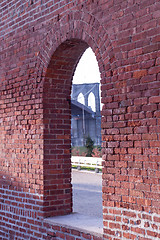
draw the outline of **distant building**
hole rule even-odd
[[[71,122],[72,120],[71,129],[71,134],[72,146],[83,146],[85,142],[85,137],[90,136],[94,142],[95,145],[101,145],[101,119],[100,104],[99,83],[93,83],[89,84],[73,84],[72,86],[71,103],[72,117]]]

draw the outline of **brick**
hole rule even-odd
[[[135,239],[136,237],[136,235],[125,232],[124,231],[123,236],[124,238],[129,239]]]
[[[160,218],[158,217],[154,217],[153,220],[154,218],[154,222],[158,222],[159,223],[160,222]]]
[[[150,97],[149,100],[150,103],[159,103],[160,101],[160,96],[152,96],[154,97]]]
[[[160,99],[159,95],[160,83],[160,56],[159,13],[160,5],[158,0],[153,0],[129,1],[118,0],[114,1],[81,1],[83,0],[69,1],[30,0],[24,4],[23,1],[1,1],[0,8],[0,17],[1,21],[0,30],[0,126],[0,164],[1,168],[0,185],[0,206],[1,210],[0,217],[2,239],[50,239],[56,236],[59,239],[100,239],[95,236],[71,229],[44,223],[43,218],[53,216],[68,214],[72,211],[71,183],[70,142],[70,114],[69,103],[65,99],[70,99],[71,81],[75,68],[80,57],[87,47],[91,47],[96,55],[101,75],[101,82],[103,109],[102,127],[103,179],[104,233],[104,239],[114,240],[139,238],[141,240],[160,238],[157,227],[159,223],[159,199],[159,167]],[[140,228],[142,218],[145,222],[144,227]]]
[[[147,75],[147,70],[138,70],[140,71],[135,71],[133,74],[134,79],[135,78],[139,78],[143,77]]]
[[[135,99],[134,102],[135,105],[142,105],[147,104],[147,98],[137,98],[139,99]]]
[[[153,231],[147,230],[147,234],[150,236],[157,238],[159,238],[159,234],[158,233]]]
[[[128,151],[129,154],[141,154],[142,150],[141,148],[129,148]]]
[[[136,134],[143,133],[144,134],[148,132],[148,128],[145,126],[141,126],[139,127],[135,127],[134,131]]]
[[[135,228],[131,227],[131,231],[134,232],[144,235],[145,235],[145,230],[140,228],[135,227],[137,228]]]
[[[109,223],[109,227],[112,229],[120,229],[120,224],[113,223]]]
[[[150,74],[156,74],[160,72],[160,67],[159,66],[156,66],[151,68],[148,70],[149,75]]]
[[[157,140],[157,134],[150,134],[146,133],[148,134],[143,134],[142,137],[143,140]]]

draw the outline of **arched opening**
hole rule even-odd
[[[82,104],[85,105],[85,101],[84,96],[82,93],[80,93],[77,98],[77,101]]]
[[[102,219],[102,177],[101,173],[94,173],[94,168],[90,168],[91,164],[101,159],[100,151],[99,151],[101,143],[101,125],[100,102],[100,92],[99,88],[100,82],[100,76],[98,64],[96,57],[91,48],[88,48],[82,56],[78,64],[73,78],[72,91],[72,108],[71,106],[72,114],[72,149],[72,161],[74,168],[72,170],[73,198],[73,211],[85,215]],[[94,141],[94,150],[89,158],[86,156],[88,155],[86,151],[85,144],[88,137]],[[81,166],[77,163],[81,160]],[[76,103],[76,99],[80,104]],[[77,167],[80,171],[75,169]],[[98,172],[98,169],[95,170]]]
[[[72,79],[77,65],[82,55],[89,46],[81,40],[73,39],[72,40],[68,40],[61,44],[53,54],[47,69],[47,72],[45,77],[43,97],[44,121],[44,169],[44,204],[43,209],[44,217],[48,217],[68,214],[72,212],[72,195],[71,172],[71,93]]]
[[[95,94],[94,96],[93,92],[91,92],[88,97],[88,105],[92,110],[92,111],[96,112],[96,107],[95,98]]]
[[[72,100],[72,146],[76,146],[80,147],[84,146],[86,137],[90,136],[96,145],[101,145],[101,117],[100,84],[100,73],[98,63],[95,55],[91,48],[88,48],[84,53],[81,58],[75,70],[74,77],[73,75],[72,94],[71,98]],[[82,105],[76,104],[77,99]]]

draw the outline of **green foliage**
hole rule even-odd
[[[86,139],[85,148],[86,146],[87,152],[86,156],[88,157],[92,157],[94,146],[94,142],[91,138],[89,135]]]
[[[86,167],[81,166],[80,169],[82,170],[95,171],[96,168],[92,167],[90,167],[84,166]],[[73,170],[74,169],[77,169],[77,165],[72,165]],[[102,169],[99,169],[99,172],[102,172]]]

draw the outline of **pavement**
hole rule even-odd
[[[73,195],[73,213],[68,215],[46,218],[45,221],[52,224],[65,227],[69,227],[71,229],[82,231],[85,233],[89,233],[101,238],[103,237],[103,228],[102,205],[102,174],[93,172],[85,171],[80,170],[80,171],[73,169],[72,173]]]
[[[103,218],[102,215],[102,174],[93,172],[85,171],[80,170],[80,171],[73,169],[72,172],[73,195],[73,212],[77,212],[84,215],[99,218]]]

